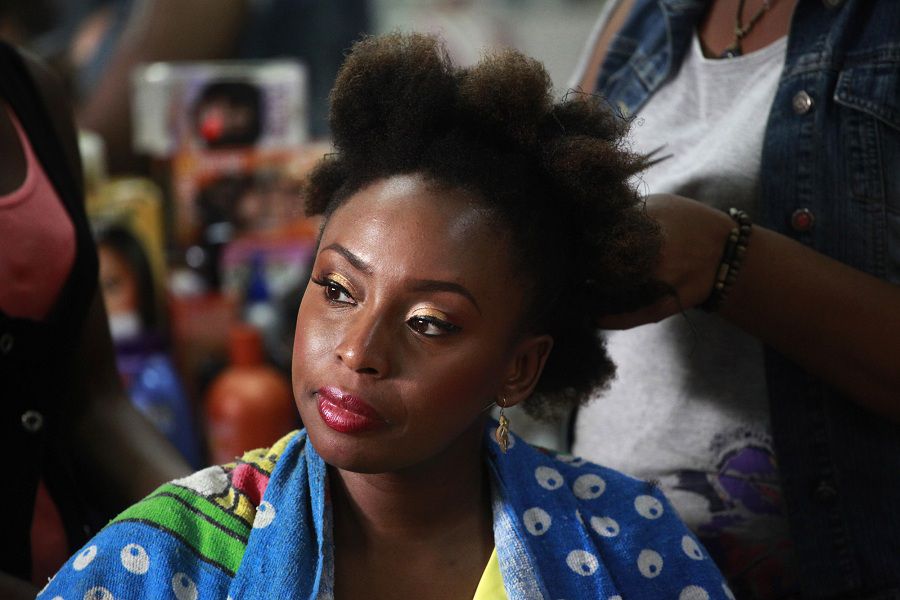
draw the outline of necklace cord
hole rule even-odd
[[[732,44],[725,49],[721,56],[725,59],[742,55],[742,41],[745,36],[749,34],[757,23],[769,9],[771,5],[770,0],[764,0],[760,8],[752,16],[746,25],[743,24],[743,13],[745,4],[745,0],[739,0],[737,10],[735,15],[734,32],[734,40]]]

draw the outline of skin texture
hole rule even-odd
[[[379,180],[357,192],[332,214],[324,229],[311,280],[299,310],[293,360],[293,383],[296,402],[313,444],[332,469],[336,548],[337,597],[465,597],[473,594],[493,544],[486,478],[480,456],[486,409],[502,396],[510,406],[521,402],[532,391],[552,345],[550,337],[521,331],[520,319],[526,302],[509,259],[510,245],[475,198],[460,191],[441,189],[415,175]],[[380,414],[379,426],[363,432],[343,433],[330,428],[319,415],[317,389],[332,385],[365,401]],[[437,323],[419,320],[422,315],[441,320]]]

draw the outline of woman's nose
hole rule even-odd
[[[389,328],[384,316],[369,314],[364,309],[356,311],[344,322],[343,333],[336,349],[336,356],[344,365],[358,373],[382,377],[386,376],[389,371],[389,349],[390,345],[386,339]]]

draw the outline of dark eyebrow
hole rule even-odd
[[[339,244],[334,243],[322,249],[335,251],[345,258],[356,269],[368,275],[372,275],[373,272],[370,265],[354,254],[351,251]]]
[[[437,280],[415,280],[412,284],[412,290],[419,292],[449,292],[458,294],[469,300],[480,314],[481,310],[475,298],[471,292],[463,286],[459,284],[447,281]]]
[[[469,300],[480,314],[481,310],[473,294],[463,286],[453,282],[438,280],[414,280],[411,285],[412,290],[418,292],[449,292],[458,294]],[[370,265],[346,248],[338,243],[333,243],[321,250],[330,250],[336,252],[342,256],[356,269],[368,275],[372,275],[373,271]]]

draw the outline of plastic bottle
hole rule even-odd
[[[298,425],[298,418],[290,385],[280,372],[264,362],[261,335],[254,327],[242,324],[233,327],[230,332],[230,365],[212,381],[205,399],[206,427],[210,461],[215,464],[230,462],[248,450],[269,446]]]
[[[265,351],[271,357],[278,348],[281,324],[280,317],[277,307],[265,277],[265,263],[264,256],[260,253],[256,253],[252,259],[250,276],[245,295],[244,314],[244,321],[257,329],[261,334]]]
[[[175,368],[168,355],[160,351],[140,356],[125,357],[120,353],[118,357],[119,369],[127,383],[128,392],[132,402],[169,440],[180,452],[187,462],[194,468],[202,467],[200,445],[194,427],[195,419],[188,399]]]

